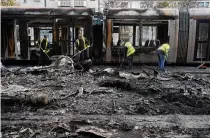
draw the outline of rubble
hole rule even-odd
[[[99,128],[92,126],[86,126],[84,127],[79,128],[76,132],[78,133],[82,133],[91,137],[98,138],[109,138],[114,134],[109,131]]]
[[[88,72],[78,73],[69,61],[63,57],[58,62],[57,67],[48,66],[42,67],[30,67],[18,69],[11,69],[9,74],[2,76],[1,96],[2,100],[2,108],[1,112],[2,126],[2,137],[19,136],[21,131],[25,129],[30,128],[34,132],[27,133],[28,137],[86,137],[90,134],[99,137],[118,137],[128,136],[156,137],[179,136],[179,134],[192,136],[198,134],[206,136],[210,134],[210,131],[205,128],[210,126],[208,122],[208,117],[210,114],[210,82],[208,74],[199,74],[176,72],[163,73],[159,72],[156,74],[153,69],[136,70],[128,72],[112,68],[93,68]],[[182,123],[183,117],[179,114],[188,115],[198,115],[201,117],[208,115],[201,120],[193,124],[193,118],[187,126],[193,125],[192,129],[186,128],[187,125]],[[42,106],[34,105],[33,100],[29,102],[25,99],[29,99],[30,95],[35,98],[41,94],[47,95],[46,105]],[[7,104],[12,102],[11,97],[22,100],[16,100],[15,104]],[[173,117],[165,119],[167,115],[174,115],[178,114],[178,118]],[[163,117],[156,119],[147,119],[158,115]],[[163,123],[157,123],[162,119]],[[149,120],[145,124],[144,120]],[[167,125],[171,126],[169,127],[163,127]]]
[[[32,89],[26,88],[22,86],[16,85],[9,85],[7,86],[1,86],[1,101],[3,105],[6,104],[14,104],[18,102],[19,103],[29,103],[35,105],[47,105],[49,102],[48,95],[43,93],[36,93],[37,91],[36,89]]]

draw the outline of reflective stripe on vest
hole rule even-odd
[[[130,42],[126,42],[125,44],[125,48],[126,46],[128,50],[127,51],[127,57],[133,54],[134,52],[135,54],[135,49]]]
[[[86,48],[91,47],[89,45],[85,43],[85,38],[83,36],[82,39],[84,43],[84,48]],[[79,43],[79,39],[78,39],[75,41],[79,44],[77,45],[81,44]]]

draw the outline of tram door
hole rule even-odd
[[[195,45],[195,49],[194,58],[195,60],[210,61],[210,20],[204,20],[202,21],[197,21],[196,36]]]

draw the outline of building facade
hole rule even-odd
[[[104,8],[104,3],[118,3],[114,5],[119,5],[117,6],[108,6],[109,9],[109,7],[114,8],[149,8],[157,6],[158,7],[164,6],[170,8],[176,8],[182,6],[187,6],[185,2],[184,1],[186,0],[169,0],[171,1],[163,0],[16,0],[20,6],[31,7],[47,7],[51,8],[56,7],[85,7],[93,9],[93,11],[98,12],[102,12]],[[190,1],[189,8],[210,8],[210,1],[208,0],[196,0],[191,2]]]
[[[39,8],[44,7],[52,8],[61,7],[83,7],[92,8],[94,12],[95,11],[98,12],[99,8],[98,10],[98,5],[101,5],[98,2],[98,0],[17,0],[17,2],[20,6],[29,7],[41,7]]]
[[[210,8],[210,1],[208,0],[198,0],[187,2],[184,0],[168,0],[170,1],[164,0],[139,0],[141,1],[135,0],[130,0],[132,1],[128,1],[127,8],[146,8],[157,7],[162,8],[160,7],[175,8],[185,7],[192,8]]]

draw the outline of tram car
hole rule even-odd
[[[200,64],[201,62],[210,63],[210,8],[194,8],[183,11],[173,8],[147,9],[105,9],[103,13],[94,13],[90,8],[35,8],[13,7],[1,7],[1,23],[2,27],[1,32],[1,59],[30,60],[37,60],[39,48],[36,41],[40,40],[43,34],[47,32],[50,44],[53,50],[52,55],[65,55],[72,56],[76,53],[75,48],[75,40],[77,39],[78,33],[82,33],[90,42],[91,46],[89,57],[96,63],[120,63],[122,59],[122,47],[123,43],[121,40],[128,38],[136,50],[134,57],[134,63],[157,63],[156,49],[167,40],[171,48],[169,52],[168,63],[180,65],[194,64],[195,63]]]
[[[127,37],[133,45],[136,50],[134,57],[134,63],[157,63],[157,57],[155,52],[158,47],[165,42],[168,41],[171,47],[169,52],[168,63],[183,64],[190,64],[203,62],[210,63],[210,9],[208,8],[202,9],[204,8],[196,9],[194,8],[187,11],[180,11],[177,9],[106,9],[104,13],[106,18],[104,22],[105,28],[104,32],[106,45],[107,46],[106,53],[104,57],[104,61],[109,63],[112,62],[120,62],[122,59],[122,51],[121,53],[122,46],[120,43],[123,38]]]
[[[77,38],[79,33],[81,33],[92,43],[93,34],[92,31],[92,21],[93,13],[92,9],[88,8],[40,8],[18,7],[1,7],[1,23],[2,27],[1,32],[1,59],[5,60],[9,59],[31,61],[29,60],[38,60],[39,56],[40,46],[40,42],[43,38],[45,34],[46,35],[50,44],[51,50],[50,55],[66,55],[71,56],[76,54],[75,41]]]

